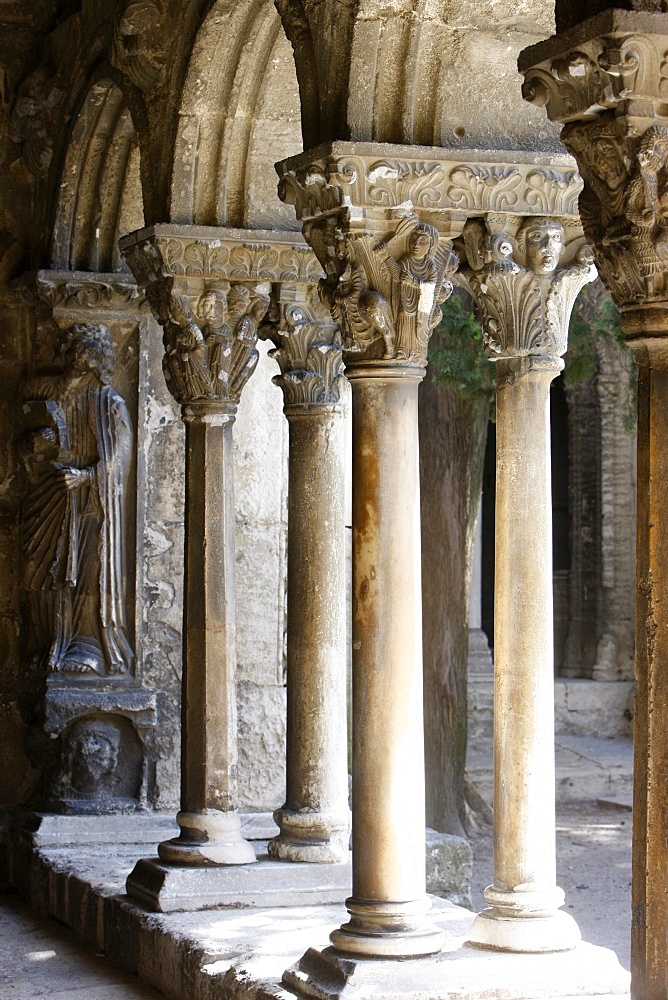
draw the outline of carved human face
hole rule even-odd
[[[537,274],[549,274],[554,272],[558,266],[564,246],[564,234],[562,226],[549,220],[539,220],[528,225],[525,232],[527,266]]]
[[[74,742],[72,762],[72,782],[74,787],[81,792],[92,792],[97,790],[101,780],[113,773],[118,762],[119,748],[115,733],[110,732],[110,727],[91,724],[80,727]]]
[[[207,324],[213,326],[220,325],[224,320],[224,315],[226,300],[224,293],[221,291],[211,291],[204,294],[200,301],[200,313],[203,321]]]
[[[413,256],[420,259],[424,258],[429,252],[431,248],[431,239],[427,232],[418,228],[411,234],[410,241],[410,251]]]
[[[84,337],[76,337],[67,349],[65,356],[66,364],[69,371],[76,375],[83,375],[89,372],[99,372],[101,367],[101,358],[99,346],[95,341]]]

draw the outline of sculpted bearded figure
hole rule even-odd
[[[133,437],[125,400],[108,384],[113,356],[107,329],[103,326],[75,325],[68,329],[61,357],[64,364],[62,374],[37,376],[24,386],[24,412],[29,429],[19,444],[29,481],[23,525],[23,586],[29,594],[36,654],[50,672],[103,675],[124,674],[131,667],[132,653],[125,631],[124,502]]]

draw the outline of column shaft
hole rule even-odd
[[[572,948],[580,937],[576,923],[567,915],[558,911],[565,897],[556,884],[555,835],[555,798],[550,451],[549,386],[563,365],[557,357],[532,357],[497,361],[497,466],[496,489],[494,763],[494,816],[495,830],[494,883],[484,894],[491,908],[482,912],[474,923],[469,940],[479,945],[513,951],[556,951]]]
[[[285,406],[290,427],[288,519],[287,758],[285,806],[274,814],[282,833],[269,844],[269,853],[279,859],[312,862],[335,862],[347,859],[350,822],[348,803],[346,713],[346,642],[343,419],[340,407]]]
[[[636,668],[636,704],[634,724],[634,759],[632,929],[631,963],[632,996],[638,1000],[664,1000],[668,993],[668,965],[666,961],[666,929],[668,925],[668,894],[666,890],[666,845],[668,841],[668,664],[668,519],[666,515],[666,486],[668,480],[668,343],[665,339],[632,343],[638,364],[638,492],[637,525]]]
[[[159,845],[159,857],[168,862],[191,865],[248,863],[255,860],[253,849],[241,836],[237,805],[237,756],[234,548],[234,508],[232,430],[235,409],[208,403],[198,408],[196,404],[183,407],[186,426],[186,496],[183,663],[181,812],[176,817],[182,832],[178,838]]]
[[[332,944],[341,951],[378,956],[432,954],[442,947],[442,934],[422,921],[429,904],[425,892],[425,849],[424,756],[422,706],[421,589],[417,391],[424,369],[370,364],[348,369],[353,389],[353,896],[346,903],[352,919],[331,935]]]

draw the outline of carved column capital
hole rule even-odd
[[[121,240],[121,251],[142,286],[156,318],[163,328],[165,351],[163,368],[170,391],[183,406],[216,411],[222,406],[235,410],[242,390],[256,366],[259,355],[256,349],[259,328],[268,310],[272,284],[286,282],[301,284],[316,281],[322,272],[312,252],[295,233],[282,234],[201,227],[164,225],[146,228]]]
[[[270,321],[264,323],[259,335],[270,340],[276,345],[269,355],[277,361],[281,373],[273,378],[274,383],[282,388],[286,412],[294,413],[304,409],[338,408],[340,403],[340,388],[344,379],[340,333],[329,313],[318,299],[315,286],[295,283],[281,283],[277,288]]]
[[[466,160],[452,151],[336,142],[278,164],[280,197],[294,205],[305,235],[326,273],[320,293],[340,328],[346,364],[358,367],[368,362],[413,367],[425,366],[429,336],[440,317],[439,307],[452,290],[450,278],[457,267],[451,240],[461,234],[468,218],[504,211],[520,215],[559,215],[575,219],[581,182],[570,156],[539,164],[521,156],[513,164],[503,152],[471,153],[473,160]]]
[[[582,223],[602,277],[622,313],[626,333],[631,339],[650,324],[657,305],[663,310],[668,299],[668,221],[664,204],[668,185],[668,18],[666,14],[609,10],[570,31],[524,51],[519,63],[526,80],[522,91],[527,100],[544,106],[550,119],[564,123],[561,138],[577,160],[585,185],[580,201]]]
[[[461,279],[476,301],[481,313],[486,355],[499,363],[499,373],[508,369],[508,377],[513,377],[531,367],[528,358],[560,359],[567,349],[568,326],[573,305],[580,289],[596,277],[592,254],[572,220],[547,217],[495,217],[485,221],[478,219],[468,222],[463,235],[463,252],[467,265],[461,269]]]

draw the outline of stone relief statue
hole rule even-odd
[[[440,315],[439,306],[453,289],[448,276],[452,269],[450,244],[439,245],[438,230],[411,214],[401,220],[389,240],[379,242],[370,233],[350,237],[340,234],[337,246],[337,256],[346,263],[339,276],[335,273],[321,285],[323,301],[331,308],[333,318],[341,330],[344,351],[368,359],[389,359],[417,365],[425,365],[429,336]]]
[[[132,448],[132,430],[126,403],[109,383],[114,355],[106,326],[82,324],[68,328],[60,356],[63,366],[62,373],[38,375],[24,385],[24,413],[28,428],[18,446],[27,474],[28,484],[23,523],[23,586],[29,595],[36,654],[50,673],[105,676],[128,673],[134,657],[126,635],[124,548],[125,534],[124,499]]]
[[[142,752],[137,736],[128,720],[114,714],[94,714],[75,718],[62,735],[60,770],[51,786],[51,802],[55,808],[67,812],[100,814],[111,812],[135,810],[139,804],[142,763]]]

